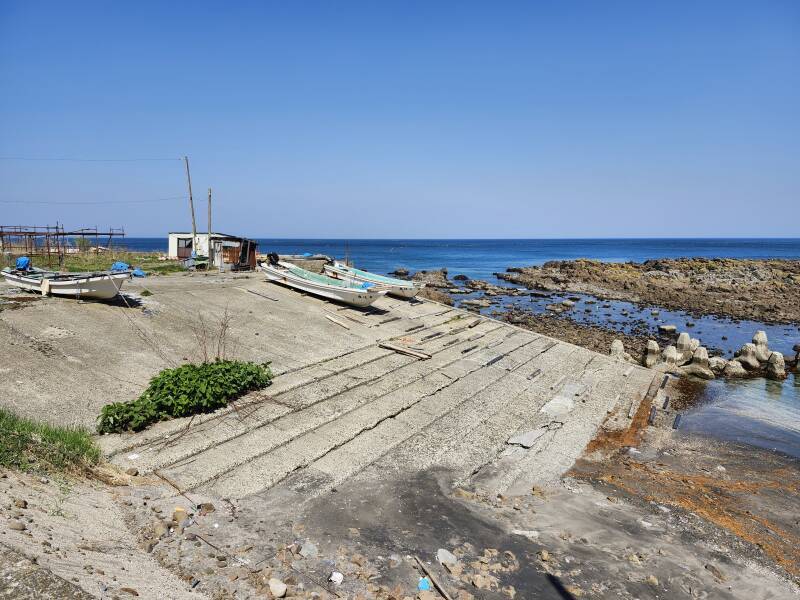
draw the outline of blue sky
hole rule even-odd
[[[798,236],[800,227],[800,2],[231,2],[53,2],[0,0],[0,156],[31,158],[190,158],[200,228],[205,228],[205,190],[214,188],[214,229],[262,237],[519,237]],[[0,223],[124,226],[129,235],[155,235],[190,226],[181,161],[97,162],[0,160]]]

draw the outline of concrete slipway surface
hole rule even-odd
[[[301,469],[328,484],[316,486],[315,494],[339,484],[374,464],[382,470],[421,470],[435,465],[453,469],[464,483],[501,459],[509,436],[537,429],[532,451],[520,454],[493,482],[498,491],[533,482],[553,481],[572,465],[611,408],[639,403],[654,378],[653,372],[505,324],[434,303],[383,298],[367,311],[343,307],[275,285],[266,285],[260,276],[186,276],[156,278],[126,286],[131,307],[51,298],[32,301],[24,309],[2,311],[1,390],[5,405],[22,414],[60,424],[73,423],[93,428],[101,408],[111,401],[132,400],[142,392],[149,378],[162,369],[199,357],[198,340],[207,333],[210,352],[216,352],[216,325],[226,312],[232,319],[226,347],[229,355],[258,362],[271,361],[275,383],[214,414],[164,422],[137,434],[101,436],[100,444],[113,463],[145,473],[157,470],[180,488],[237,498],[265,490]],[[378,347],[381,340],[421,349],[432,357],[424,361]],[[134,294],[146,285],[152,296]]]
[[[280,538],[302,539],[312,530],[321,556],[360,551],[422,553],[429,560],[438,547],[496,548],[503,544],[515,557],[534,556],[533,533],[511,536],[504,526],[463,506],[451,493],[462,489],[463,498],[530,496],[531,490],[558,483],[602,425],[627,429],[642,400],[657,389],[661,378],[655,372],[499,322],[436,303],[383,298],[368,310],[348,308],[265,282],[261,275],[192,275],[159,277],[127,283],[123,302],[99,303],[31,296],[0,312],[0,403],[20,414],[60,424],[79,424],[93,429],[101,407],[110,402],[135,399],[159,370],[216,353],[216,330],[228,314],[227,356],[272,364],[274,383],[215,413],[160,423],[140,433],[101,436],[98,440],[109,461],[123,470],[137,468],[139,484],[124,488],[125,505],[147,507],[127,514],[124,525],[143,543],[148,537],[150,511],[160,499],[166,512],[181,502],[192,512],[203,500],[228,509],[227,521],[204,524],[220,552],[247,545],[249,568],[276,559]],[[135,581],[147,597],[194,597],[202,594],[243,597],[262,590],[253,575],[218,577],[223,560],[172,548],[167,539],[153,552],[161,566]],[[471,588],[477,597],[571,597],[557,577],[531,567],[532,561],[508,570],[512,591],[481,580]],[[289,589],[299,597],[316,586],[318,594],[353,598],[346,582],[336,594],[325,581],[331,560],[299,577]],[[383,340],[425,352],[431,359],[422,360],[379,347]],[[96,585],[84,568],[73,578],[85,590]],[[204,560],[216,560],[199,581],[195,567]],[[49,567],[63,577],[72,572],[56,560]],[[591,503],[574,511],[575,523],[591,509]],[[0,295],[17,299],[14,289],[0,285]],[[361,526],[363,538],[342,542]],[[609,590],[602,597],[636,597]],[[764,589],[757,579],[741,589]],[[521,434],[525,445],[507,443]]]

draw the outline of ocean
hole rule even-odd
[[[588,258],[617,262],[633,261],[640,262],[648,259],[678,257],[781,258],[800,259],[800,238],[738,238],[664,239],[547,239],[461,240],[453,239],[431,240],[398,240],[286,239],[258,239],[260,253],[275,252],[282,254],[323,253],[341,259],[347,253],[358,267],[385,274],[401,267],[414,271],[447,268],[451,275],[464,274],[471,278],[490,279],[493,273],[502,271],[511,266],[540,265],[549,260]],[[132,250],[167,251],[167,238],[124,238],[123,244]]]

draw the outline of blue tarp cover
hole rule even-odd
[[[132,275],[135,277],[145,277],[146,273],[141,269],[137,268],[132,271]]]
[[[23,256],[16,259],[16,269],[22,271],[26,271],[30,268],[31,264],[30,258],[26,256]]]
[[[123,271],[128,270],[130,269],[130,265],[122,261],[115,261],[111,266],[111,271]]]

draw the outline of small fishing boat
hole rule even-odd
[[[412,298],[416,296],[424,286],[424,284],[393,278],[372,273],[351,267],[343,263],[336,261],[332,264],[328,264],[324,266],[325,273],[332,277],[345,281],[356,283],[362,283],[366,282],[378,284],[389,288],[388,294],[398,297],[405,298]]]
[[[14,269],[8,268],[1,270],[6,282],[16,287],[27,290],[39,292],[43,295],[54,295],[77,298],[105,300],[113,298],[119,293],[124,281],[131,278],[132,274],[130,270],[122,271],[111,271],[84,273],[59,273],[31,267],[25,269]]]
[[[387,287],[367,282],[360,284],[344,281],[308,271],[285,261],[261,262],[258,267],[266,275],[268,280],[284,284],[295,289],[336,301],[359,307],[366,307],[370,305],[389,291]]]

